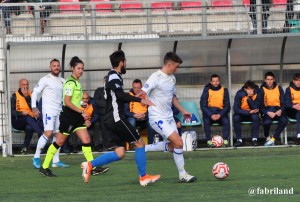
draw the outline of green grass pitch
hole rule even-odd
[[[139,186],[137,171],[134,160],[134,153],[128,152],[124,160],[109,165],[110,169],[107,173],[91,177],[88,185],[82,182],[80,163],[85,160],[82,154],[74,155],[62,155],[61,159],[66,163],[71,164],[71,168],[53,168],[52,171],[59,177],[55,178],[47,178],[39,174],[37,169],[32,167],[32,156],[0,157],[0,201],[96,201],[123,201],[140,202],[147,201],[156,202],[160,201],[164,202],[235,201],[300,201],[300,147],[281,148],[226,149],[222,150],[217,149],[188,152],[184,153],[186,161],[186,169],[189,173],[198,177],[196,182],[188,184],[178,182],[178,173],[171,153],[163,152],[153,152],[147,153],[147,169],[149,174],[161,174],[161,179],[155,183],[144,187]],[[213,177],[211,170],[213,165],[221,161],[227,163],[230,168],[230,176],[224,180],[219,180]],[[251,197],[248,193],[249,188],[260,189],[282,189],[293,190],[293,194],[259,194]],[[95,157],[101,154],[95,153]]]

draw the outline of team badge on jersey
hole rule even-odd
[[[150,86],[146,83],[144,86],[144,88],[148,88]]]
[[[155,122],[155,123],[158,127],[159,128],[162,130],[163,130],[162,126],[160,125],[164,123],[163,122],[162,120],[157,121],[159,122]]]
[[[48,119],[50,122],[51,118],[51,117],[46,114],[46,124],[45,122],[46,126],[48,123]]]
[[[65,91],[65,95],[70,96],[72,95],[72,89],[66,88]]]

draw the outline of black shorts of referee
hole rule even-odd
[[[67,135],[68,135],[72,132],[76,132],[78,129],[87,128],[85,122],[85,121],[81,114],[77,112],[72,110],[69,108],[64,106],[61,113],[59,118],[60,122],[59,131],[64,134]]]
[[[116,122],[115,121],[113,117],[112,116],[108,118],[104,122],[106,127],[110,132],[110,137],[109,142],[108,144],[110,148],[119,147],[125,147],[125,142],[132,143],[136,142],[140,139],[140,135],[139,134],[136,130],[127,120],[128,119],[122,119]]]

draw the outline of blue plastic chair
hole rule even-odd
[[[198,126],[202,124],[199,114],[198,109],[196,102],[180,102],[180,103],[185,110],[191,113],[196,116],[197,122],[195,123],[185,123],[184,118],[181,112],[177,115],[177,117],[180,121],[182,126],[184,127],[191,126]]]

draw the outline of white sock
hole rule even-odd
[[[48,142],[48,138],[43,134],[39,139],[37,144],[36,151],[34,155],[34,158],[40,158],[40,156],[41,152],[47,143]]]
[[[252,141],[257,141],[257,138],[252,138]]]
[[[300,133],[298,133],[297,136],[297,138],[300,138]]]
[[[238,139],[237,141],[242,142],[242,139]]]
[[[182,175],[186,173],[185,169],[184,168],[185,163],[184,160],[183,153],[183,149],[174,148],[173,156],[178,170],[179,171],[179,175]]]
[[[59,159],[59,155],[61,147],[57,150],[57,151],[53,157],[52,163],[56,163],[60,161]],[[56,141],[56,137],[54,135],[53,138],[52,143]]]
[[[168,144],[166,141],[162,141],[154,144],[145,145],[145,150],[146,152],[151,151],[169,151]]]
[[[60,161],[59,156],[61,148],[60,146],[59,148],[53,157],[52,163],[58,163]]]

